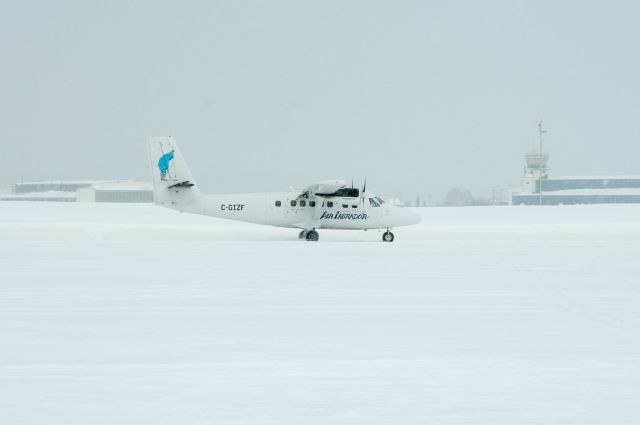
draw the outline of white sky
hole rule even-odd
[[[3,157],[0,184],[19,180],[149,178],[144,140],[149,135],[174,135],[204,192],[284,190],[327,178],[368,179],[369,189],[413,200],[415,196],[440,198],[455,185],[481,195],[519,181],[525,153],[535,140],[536,120],[542,116],[549,131],[547,141],[552,175],[640,174],[640,60],[638,56],[640,2],[553,1],[413,2],[332,1],[124,2],[0,1],[0,127]]]

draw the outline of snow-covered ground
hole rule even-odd
[[[319,243],[299,241],[295,230],[263,227],[171,212],[152,205],[0,202],[0,424],[596,424],[640,423],[640,205],[446,208],[420,209],[424,219],[422,225],[396,230],[396,243],[379,243],[380,233],[321,231]]]

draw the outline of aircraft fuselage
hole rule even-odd
[[[339,229],[350,229],[354,230],[388,228],[416,223],[415,213],[408,210],[403,215],[403,210],[384,203],[377,206],[368,199],[376,199],[373,195],[366,194],[362,197],[355,198],[341,197],[323,197],[315,196],[301,199],[300,192],[272,192],[272,193],[205,195],[198,197],[191,203],[181,205],[179,209],[183,211],[228,219],[281,227]]]

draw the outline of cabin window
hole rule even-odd
[[[327,203],[327,207],[330,208],[334,207],[333,206],[333,201],[328,201]]]
[[[291,200],[290,202],[290,206],[293,207],[297,206],[296,205],[296,200]]]
[[[306,205],[306,201],[304,200],[300,200],[300,204],[299,202],[300,207],[305,207]]]
[[[275,205],[276,207],[280,207],[281,205],[281,201],[277,200],[276,202],[275,200]]]
[[[353,205],[350,207],[354,208],[358,208],[358,205]]]
[[[348,204],[342,204],[342,208],[348,208]]]
[[[314,207],[316,206],[316,202],[314,201],[309,201],[309,205],[310,207]]]

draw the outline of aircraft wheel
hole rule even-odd
[[[394,235],[392,232],[388,231],[386,231],[382,236],[382,240],[385,242],[393,242],[394,240]]]
[[[309,231],[308,231],[306,235],[306,240],[311,241],[318,241],[319,237],[319,235],[317,231],[313,230]]]
[[[301,239],[305,238],[306,234],[305,236],[306,231],[304,230],[302,230],[299,234],[299,239]]]

